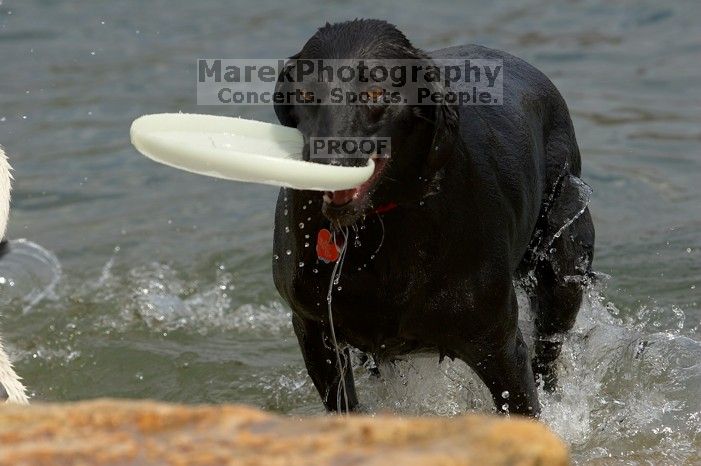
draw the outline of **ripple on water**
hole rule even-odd
[[[36,243],[25,239],[16,239],[10,241],[6,252],[0,261],[0,304],[6,306],[13,300],[19,300],[25,312],[29,311],[37,304],[44,299],[56,299],[55,290],[61,278],[62,270],[60,263],[54,254]]]

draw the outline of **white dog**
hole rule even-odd
[[[20,379],[13,369],[8,357],[4,350],[1,337],[0,338],[0,401],[5,400],[12,403],[27,404],[28,400],[25,388],[20,381]],[[6,229],[9,212],[11,181],[10,167],[3,149],[0,146],[0,241],[4,236]]]

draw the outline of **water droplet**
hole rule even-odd
[[[305,263],[303,262],[299,262],[299,264],[298,264],[300,268],[304,267]]]
[[[687,253],[691,253],[692,251],[692,250],[689,246],[686,250]]]
[[[337,289],[339,291],[343,290],[342,289],[342,286],[338,286]]]
[[[312,200],[308,200],[308,204],[312,205],[310,204],[312,204]]]
[[[274,260],[278,260],[279,258],[279,257],[276,253],[274,256]]]
[[[508,413],[509,407],[508,403],[504,403],[506,404],[503,404],[501,408],[502,408],[503,411],[507,411]]]
[[[316,268],[314,268],[313,271],[313,273],[316,273],[314,274],[318,273],[318,269]]]
[[[299,223],[299,228],[302,229],[304,228],[304,223]]]
[[[309,247],[309,243],[307,242],[305,242],[304,247],[307,248]]]
[[[503,399],[508,399],[509,397],[509,392],[507,391],[503,391],[501,395]]]
[[[289,255],[287,256],[291,255],[291,253],[292,251],[288,249],[287,251],[286,249],[286,255]]]
[[[288,209],[284,209],[284,215],[287,216],[288,214]]]
[[[290,230],[289,227],[286,226],[285,229],[285,233],[289,233]]]
[[[301,207],[303,208],[301,209],[306,210],[307,206],[306,205]]]

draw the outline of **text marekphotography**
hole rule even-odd
[[[383,59],[309,59],[305,60],[265,59],[199,59],[197,63],[197,105],[204,105],[433,105],[442,104],[481,105],[501,105],[503,100],[503,82],[504,72],[502,60],[476,59],[389,60]]]

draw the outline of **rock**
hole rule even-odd
[[[148,401],[98,400],[63,404],[36,404],[29,406],[0,405],[0,465],[145,465],[158,464],[181,465],[403,465],[569,465],[568,452],[563,443],[542,424],[532,420],[481,415],[469,415],[453,418],[424,417],[410,418],[387,415],[365,416],[321,416],[301,419],[271,414],[249,407],[232,405],[212,406],[187,406]]]

